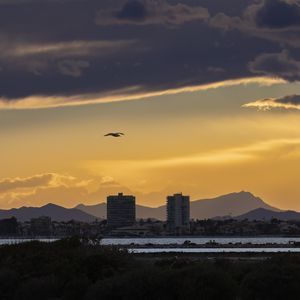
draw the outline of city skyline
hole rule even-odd
[[[156,207],[152,207],[144,206],[138,203],[135,195],[126,195],[120,192],[113,195],[107,195],[106,201],[92,205],[81,204],[71,208],[68,208],[51,203],[40,207],[24,207],[5,210],[0,209],[0,219],[14,217],[24,220],[33,217],[46,216],[50,216],[55,219],[64,220],[72,219],[91,222],[95,219],[107,219],[110,228],[116,227],[116,224],[124,224],[125,227],[130,225],[137,219],[145,219],[168,220],[169,224],[174,224],[174,227],[185,227],[189,219],[194,219],[235,218],[249,214],[250,218],[257,216],[260,218],[269,218],[273,216],[280,218],[299,218],[300,212],[289,210],[282,210],[267,203],[262,199],[248,192],[243,191],[224,195],[213,198],[190,201],[190,196],[177,193],[165,197],[165,201],[163,205]]]
[[[298,178],[300,165],[300,135],[299,131],[300,87],[299,23],[300,7],[297,0],[230,0],[225,3],[219,0],[161,0],[157,1],[145,0],[91,0],[61,1],[14,0],[0,2],[0,81],[0,139],[1,143],[0,170],[0,209],[27,206],[40,206],[51,203],[73,208],[80,203],[90,205],[103,201],[107,195],[119,192],[136,195],[140,204],[156,207],[164,203],[165,195],[178,191],[190,195],[192,199],[204,199],[242,190],[249,191],[281,209],[300,210]],[[121,138],[105,137],[108,133],[124,133]],[[286,14],[277,22],[278,11]]]

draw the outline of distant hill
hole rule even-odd
[[[240,192],[238,193],[233,193],[210,199],[199,200],[191,202],[191,218],[198,219],[204,219],[213,218],[219,216],[238,216],[258,208],[262,208],[274,211],[280,211],[277,209],[267,204],[261,199],[248,192]],[[137,218],[153,218],[162,220],[166,220],[166,206],[162,206],[155,208],[137,205],[136,209],[137,211]],[[106,203],[101,203],[101,204],[89,206],[81,205],[75,207],[91,215],[101,218],[106,218]]]
[[[85,222],[91,222],[95,220],[95,216],[90,215],[80,210],[75,208],[69,209],[56,205],[52,204],[48,204],[41,207],[22,207],[18,209],[0,210],[0,219],[12,217],[16,217],[20,221],[25,221],[42,216],[49,216],[52,220],[57,221],[66,221],[75,220]]]
[[[274,218],[281,220],[300,220],[300,213],[295,211],[282,211],[278,212],[269,210],[262,208],[258,208],[240,216],[236,217],[236,219],[243,220],[243,219],[247,219],[251,221],[256,220],[270,220]]]
[[[273,211],[280,211],[280,210],[265,203],[261,198],[257,197],[250,193],[242,191],[238,193],[232,193],[214,198],[195,201],[191,202],[191,218],[198,219],[204,219],[213,218],[219,216],[238,216],[246,213],[252,210],[259,208],[264,208]]]
[[[82,211],[86,213],[98,217],[96,218],[106,219],[106,211],[107,207],[106,203],[99,203],[101,204],[93,205],[88,205],[80,204],[74,208]]]
[[[151,218],[159,220],[164,220],[165,218],[165,206],[157,207],[159,208],[154,208],[138,205],[136,205],[136,217],[139,219],[144,219]],[[87,206],[82,204],[79,205],[75,207],[75,208],[83,211],[91,215],[93,215],[99,218],[106,218],[106,210],[107,208],[106,203],[99,203],[101,204]]]
[[[143,206],[138,205],[136,209],[137,217],[138,218],[146,219],[149,218],[160,220],[165,220],[166,218],[166,206],[162,206],[155,208]]]

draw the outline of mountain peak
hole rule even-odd
[[[250,192],[246,191],[242,191],[238,192],[233,192],[219,197],[234,196],[238,196],[244,198],[242,199],[248,198],[259,199],[259,198],[255,196],[255,195]]]
[[[40,208],[64,208],[60,206],[52,203],[49,203],[45,205]]]
[[[242,195],[246,195],[256,197],[250,192],[246,191],[242,190],[242,191],[236,193]]]

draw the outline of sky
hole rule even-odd
[[[122,192],[136,195],[138,203],[154,207],[164,204],[167,195],[180,192],[190,195],[192,200],[208,198],[232,192],[249,191],[272,205],[282,209],[300,210],[299,170],[300,164],[300,0],[113,0],[0,0],[0,138],[1,144],[0,167],[0,209],[25,206],[40,206],[51,202],[68,207],[73,207],[81,203],[90,205],[104,202],[107,195]],[[103,137],[107,132],[125,132],[123,138]]]

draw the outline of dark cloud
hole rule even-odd
[[[56,2],[60,2],[77,1],[75,0],[0,0],[0,5],[17,5],[27,3],[38,3],[36,2],[43,3]]]
[[[300,38],[299,40],[300,32],[300,2],[297,0],[257,0],[254,5],[253,3],[245,7],[244,11],[239,15],[235,16],[231,16],[225,13],[220,12],[213,16],[210,21],[210,25],[225,31],[232,30],[237,30],[242,32],[245,34],[259,38],[272,41],[279,45],[284,44],[285,46],[300,47]]]
[[[295,60],[290,56],[288,51],[285,50],[280,53],[268,53],[262,54],[257,57],[249,64],[250,70],[254,73],[262,74],[272,76],[277,76],[291,81],[300,80],[300,61]]]
[[[258,27],[276,28],[275,29],[279,28],[283,28],[296,26],[300,26],[300,6],[298,1],[294,0],[265,0],[262,6],[258,8],[255,14],[255,21]]]
[[[264,75],[282,77],[289,80],[297,80],[300,56],[294,48],[300,46],[300,37],[292,32],[295,28],[285,31],[258,26],[254,21],[254,17],[258,10],[267,3],[262,1],[253,5],[253,0],[230,0],[226,1],[212,0],[168,0],[163,1],[139,0],[126,1],[122,0],[93,0],[55,1],[15,0],[10,4],[6,1],[0,0],[0,107],[7,107],[30,99],[29,103],[36,103],[39,97],[39,108],[44,98],[47,107],[52,98],[61,99],[60,103],[72,104],[72,99],[76,99],[76,104],[121,94],[126,100],[133,94],[149,94],[167,90],[212,83],[227,80]],[[287,51],[282,53],[282,44]]]
[[[144,21],[148,14],[145,4],[139,1],[131,1],[126,3],[116,15],[115,17],[116,17],[121,20],[128,20],[136,22],[139,22]]]
[[[130,0],[124,4],[121,8],[117,9],[100,10],[97,15],[96,22],[99,25],[110,25],[125,24],[146,25],[156,24],[173,25],[179,25],[187,22],[198,21],[206,21],[209,17],[209,13],[207,9],[200,6],[190,6],[180,3],[172,5],[163,0],[159,1],[147,0]]]
[[[300,95],[290,95],[292,96],[288,96],[281,98],[275,100],[279,103],[287,104],[300,105]]]
[[[280,98],[271,98],[258,100],[245,104],[244,107],[249,107],[256,108],[264,110],[268,110],[276,108],[285,109],[295,109],[300,110],[300,95],[291,95]]]
[[[223,30],[224,30],[243,29],[239,26],[243,27],[243,23],[240,17],[231,17],[223,13],[218,13],[210,19],[210,25],[214,27],[219,28]]]
[[[79,77],[81,76],[84,69],[89,67],[90,65],[91,64],[87,61],[81,60],[65,60],[58,62],[58,66],[61,73],[65,75],[75,77]]]

